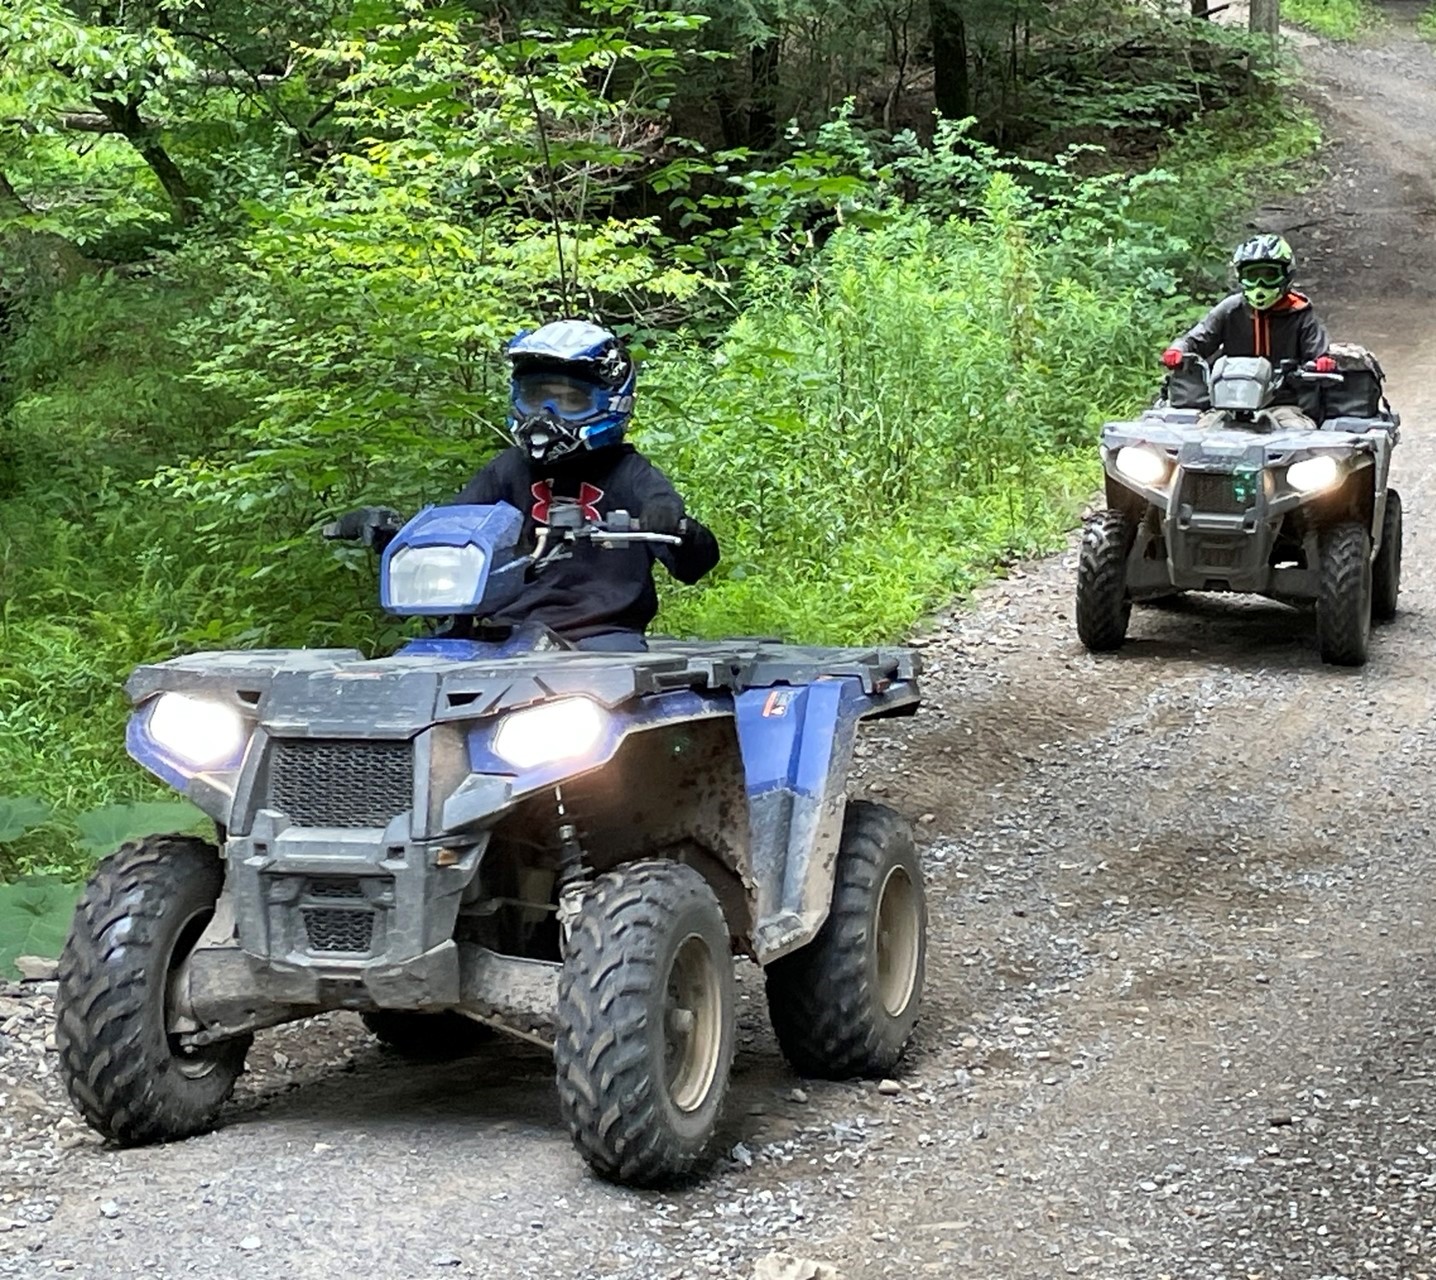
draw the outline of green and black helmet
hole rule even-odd
[[[1257,311],[1269,309],[1283,298],[1291,285],[1295,262],[1293,250],[1287,240],[1279,235],[1268,234],[1253,237],[1235,248],[1231,261],[1245,300]]]

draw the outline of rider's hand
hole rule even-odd
[[[1163,365],[1169,369],[1175,369],[1181,366],[1185,358],[1185,353],[1179,348],[1172,346],[1163,352],[1160,358]]]
[[[683,502],[675,495],[660,495],[647,500],[639,514],[640,524],[643,531],[648,533],[670,535],[681,534],[685,512]]]
[[[1337,372],[1337,363],[1335,359],[1329,355],[1321,355],[1315,359],[1312,366],[1315,372],[1322,373],[1333,373]]]
[[[377,533],[393,533],[404,523],[402,514],[390,508],[373,506],[359,508],[342,514],[337,520],[323,527],[323,536],[328,539],[362,541],[369,546],[375,545]]]

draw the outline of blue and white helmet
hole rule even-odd
[[[611,331],[586,321],[567,318],[519,334],[507,346],[506,355],[511,365],[510,413],[509,426],[515,440],[534,462],[550,462],[580,451],[593,451],[621,442],[633,411],[636,368],[622,342]]]

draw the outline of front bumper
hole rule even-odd
[[[1298,540],[1285,535],[1294,553],[1278,561],[1276,548],[1288,516],[1310,499],[1296,493],[1279,491],[1270,471],[1240,472],[1178,468],[1166,490],[1138,490],[1149,505],[1149,517],[1142,522],[1128,562],[1128,588],[1135,599],[1176,589],[1244,592],[1294,600],[1314,599],[1319,591],[1318,549],[1314,530],[1303,531]]]

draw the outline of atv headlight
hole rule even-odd
[[[590,753],[602,738],[607,716],[596,703],[585,697],[570,697],[510,713],[501,723],[493,740],[493,751],[503,760],[519,769],[581,758]]]
[[[233,707],[214,701],[172,692],[160,694],[150,713],[147,726],[149,737],[159,746],[183,762],[197,769],[208,769],[236,762],[242,753],[250,731],[243,717]]]
[[[1151,487],[1161,484],[1167,476],[1170,464],[1164,455],[1146,446],[1124,446],[1118,450],[1116,461],[1117,470],[1124,476],[1139,484]]]
[[[471,544],[462,546],[405,547],[392,557],[388,567],[389,607],[396,610],[408,608],[465,608],[476,602],[485,565],[485,552],[481,547]]]
[[[1332,487],[1341,478],[1341,467],[1336,458],[1328,455],[1322,455],[1301,460],[1291,465],[1286,472],[1287,483],[1299,493],[1310,494]]]

